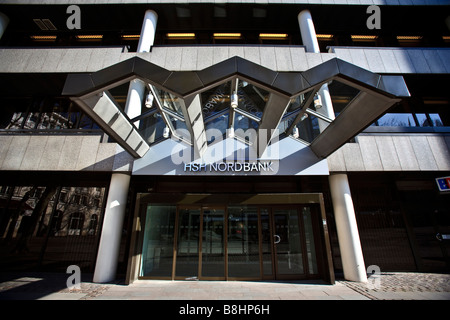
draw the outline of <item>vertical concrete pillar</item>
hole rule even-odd
[[[158,17],[155,11],[150,10],[146,10],[141,31],[137,52],[141,53],[150,51],[151,47],[154,43],[156,29],[157,19]],[[134,118],[140,115],[145,92],[145,83],[137,79],[131,81],[129,88],[125,111],[130,119]],[[134,122],[135,126],[139,128],[139,122]]]
[[[310,10],[304,10],[299,13],[298,18],[299,26],[302,40],[303,44],[306,48],[306,52],[311,53],[315,53],[319,54],[320,50],[315,29],[311,15]],[[322,108],[319,109],[316,111],[333,120],[335,118],[327,83],[326,85],[325,83],[318,92],[318,94],[321,98],[322,102]],[[319,126],[321,133],[328,125],[327,121],[319,120]]]
[[[320,53],[319,45],[317,39],[315,29],[310,11],[308,10],[304,10],[299,13],[298,18],[299,26],[302,40],[303,44],[306,48],[306,52]]]
[[[7,26],[9,22],[9,18],[6,15],[1,12],[0,13],[0,39],[1,39]]]
[[[158,16],[155,11],[150,10],[146,10],[143,23],[141,30],[140,38],[137,50],[137,52],[149,52],[154,43],[155,36]]]
[[[329,180],[337,228],[339,245],[341,253],[344,275],[345,279],[353,281],[363,282],[367,282],[367,276],[356,221],[355,213],[347,176],[346,174],[331,174]],[[308,10],[304,10],[298,14],[298,20],[303,44],[305,45],[307,52],[320,54],[320,50],[311,14]],[[316,110],[332,120],[335,118],[334,111],[328,85],[324,84],[318,92],[322,101],[322,108]],[[328,125],[326,121],[319,120],[319,126],[320,132],[324,131]]]
[[[93,279],[94,282],[101,283],[109,282],[115,279],[118,261],[120,245],[122,234],[122,230],[130,181],[130,174],[114,173],[111,178],[103,222],[102,230]]]
[[[331,174],[329,178],[330,187],[334,211],[337,232],[344,274],[344,278],[351,281],[366,282],[367,276],[359,235],[354,209],[348,179],[346,174]]]
[[[115,279],[119,255],[120,243],[122,235],[122,230],[131,175],[120,173],[113,173],[111,179],[103,223],[102,231],[93,280],[94,282],[103,283],[111,281]],[[145,83],[139,80],[134,80],[130,82],[125,111],[130,119],[140,115],[145,91]],[[145,13],[137,52],[149,52],[151,47],[154,43],[157,19],[157,15],[153,10],[149,10]],[[137,128],[140,125],[136,122],[135,124]]]

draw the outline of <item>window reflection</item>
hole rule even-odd
[[[415,127],[416,123],[412,114],[406,113],[388,113],[383,116],[379,118],[377,122],[378,126],[391,126],[410,127]]]

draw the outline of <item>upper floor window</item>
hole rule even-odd
[[[68,130],[73,129],[77,130],[81,129],[86,130],[100,130],[97,124],[89,117],[84,113],[80,111],[78,107],[67,99],[61,98],[38,98],[34,99],[28,98],[5,98],[0,100],[0,105],[3,111],[0,115],[0,130],[7,130],[12,131],[16,130],[23,131],[49,131]]]

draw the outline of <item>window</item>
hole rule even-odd
[[[100,130],[97,124],[89,117],[78,109],[78,107],[67,99],[59,98],[37,98],[33,99],[29,98],[5,98],[0,101],[3,111],[0,116],[0,130],[15,131],[13,130],[38,131],[44,130],[47,131],[54,131],[75,129],[92,130]]]

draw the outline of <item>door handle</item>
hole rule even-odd
[[[275,235],[273,236],[277,239],[274,241],[274,244],[277,244],[281,242],[281,237],[279,235]]]

